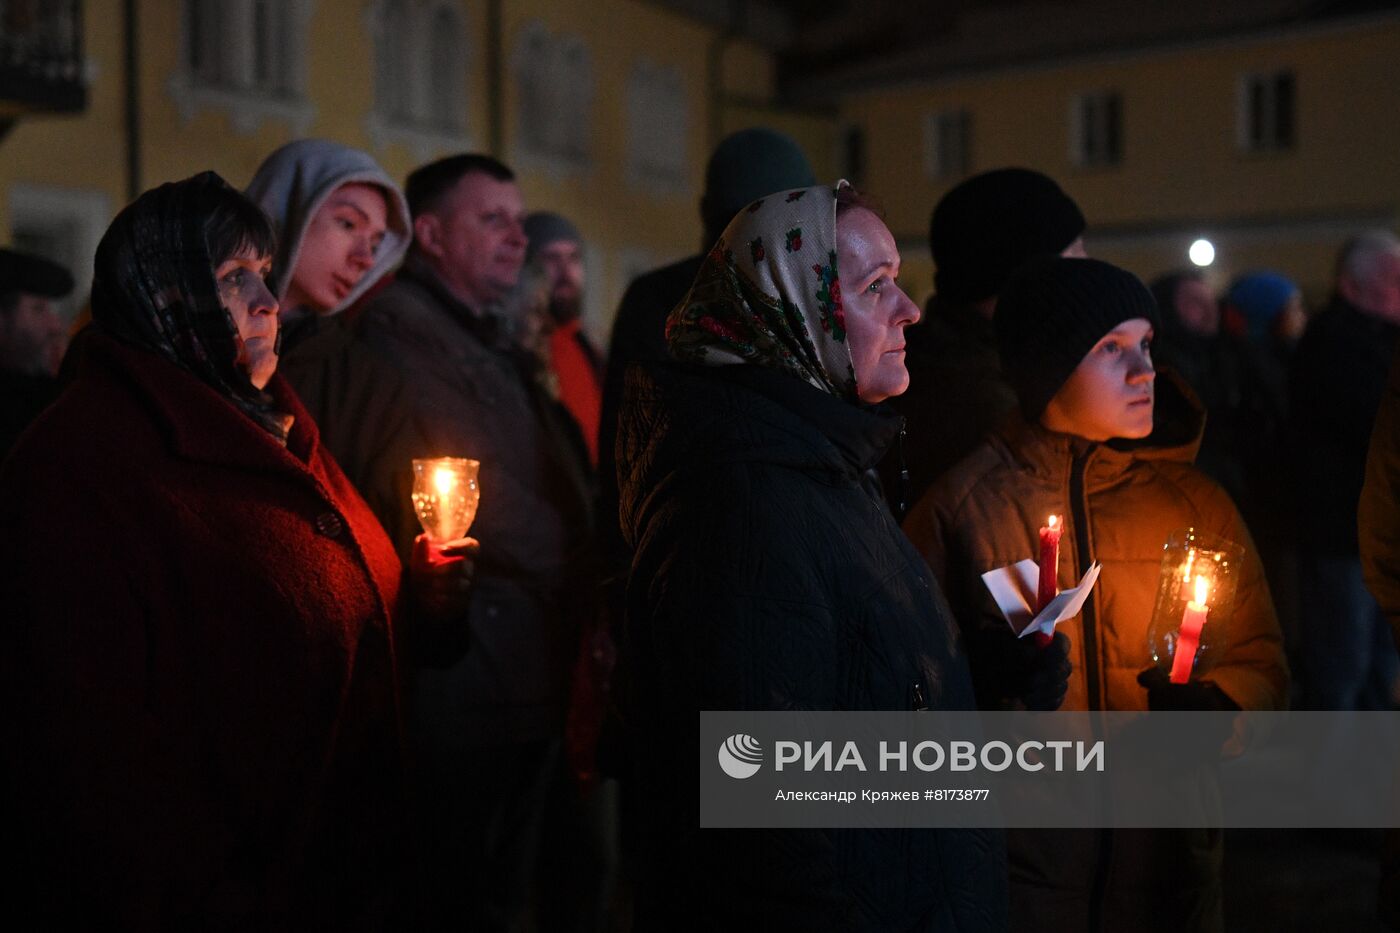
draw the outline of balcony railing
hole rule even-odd
[[[84,110],[87,99],[82,44],[82,0],[0,0],[0,112],[15,115],[31,112],[70,112]]]

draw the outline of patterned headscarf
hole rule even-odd
[[[215,277],[215,263],[206,241],[206,225],[216,206],[230,195],[244,197],[213,172],[205,172],[180,182],[163,184],[143,195],[119,213],[97,246],[91,306],[94,323],[105,333],[155,352],[198,377],[285,445],[292,417],[273,409],[271,397],[252,386],[248,373],[237,363],[245,351],[231,315],[221,302]]]
[[[751,364],[778,369],[845,400],[856,399],[856,381],[846,334],[836,254],[836,196],[833,187],[818,186],[773,194],[754,202],[735,216],[707,256],[688,295],[669,316],[666,327],[667,345],[675,358],[707,365]]]

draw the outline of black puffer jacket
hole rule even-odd
[[[623,531],[636,552],[627,594],[625,707],[637,747],[640,821],[646,830],[638,895],[637,930],[747,929],[976,931],[1005,928],[1007,905],[1003,839],[999,832],[972,830],[698,830],[698,713],[703,710],[906,710],[918,707],[968,709],[975,701],[945,601],[925,566],[863,476],[898,433],[899,419],[847,403],[784,374],[746,365],[703,369],[659,363],[630,371],[617,448]]]

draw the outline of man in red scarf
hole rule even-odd
[[[578,424],[587,445],[591,463],[596,467],[598,460],[598,443],[602,387],[602,370],[600,356],[581,327],[582,297],[586,279],[581,237],[576,227],[564,217],[550,212],[534,212],[525,219],[524,228],[529,241],[526,262],[539,268],[547,284],[550,334],[549,341],[550,367],[557,379],[560,400]]]

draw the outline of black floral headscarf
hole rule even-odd
[[[229,258],[211,256],[208,229],[216,210],[229,208],[231,199],[247,200],[214,172],[205,172],[180,182],[165,184],[147,192],[118,214],[96,250],[92,300],[93,321],[102,331],[124,341],[152,350],[195,375],[285,445],[292,417],[275,410],[270,396],[254,387],[239,361],[245,352],[231,313],[222,305],[215,276],[215,265]],[[245,204],[234,204],[236,211],[245,210]],[[259,210],[250,201],[246,209]]]

